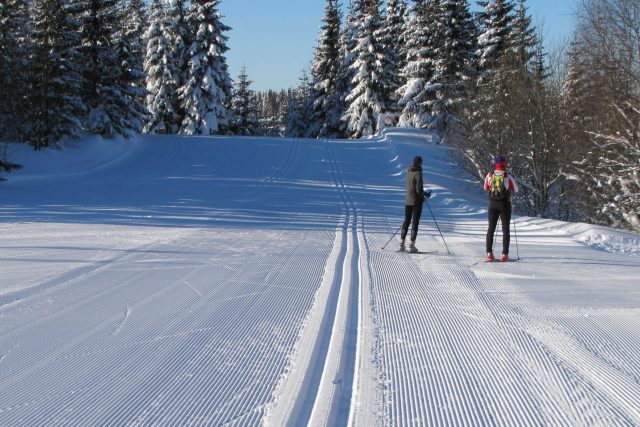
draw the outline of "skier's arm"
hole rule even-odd
[[[485,191],[489,191],[491,187],[492,173],[490,172],[485,179],[484,183],[484,187]]]
[[[509,173],[508,178],[508,191],[512,193],[517,193],[519,189],[518,186],[516,179],[511,175]]]

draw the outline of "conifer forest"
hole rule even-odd
[[[318,16],[319,29],[313,59],[289,89],[252,90],[251,75],[260,71],[243,68],[238,76],[231,76],[226,57],[230,31],[220,10],[220,0],[5,0],[0,3],[0,142],[0,172],[19,168],[7,154],[7,144],[30,144],[34,150],[65,147],[63,143],[90,135],[133,137],[138,134],[231,135],[329,139],[360,139],[378,134],[384,127],[415,127],[431,131],[439,143],[449,145],[458,173],[482,181],[495,154],[505,155],[521,189],[516,201],[519,214],[606,225],[640,232],[640,10],[637,0],[575,0],[576,28],[563,46],[548,46],[533,22],[527,0],[485,0],[471,3],[467,0],[327,0],[323,16]]]

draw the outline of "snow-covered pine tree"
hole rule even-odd
[[[355,60],[355,49],[358,42],[359,24],[362,20],[364,0],[349,0],[349,5],[345,23],[341,32],[340,39],[340,48],[342,61],[341,70],[341,75],[339,82],[340,99],[344,109],[346,97],[350,94],[353,89],[353,80],[356,73],[351,66]],[[346,123],[340,120],[340,136],[343,137],[347,134]]]
[[[186,53],[187,72],[185,82],[178,90],[180,100],[185,116],[182,122],[181,133],[189,135],[204,135],[223,134],[228,131],[229,125],[232,83],[228,70],[225,54],[228,50],[227,43],[228,38],[223,34],[231,29],[220,21],[222,17],[218,10],[219,0],[193,0],[187,14],[187,25],[194,37]]]
[[[384,73],[384,47],[376,35],[382,24],[380,10],[380,0],[364,0],[362,17],[358,27],[357,44],[354,50],[355,61],[350,67],[354,73],[352,82],[353,88],[345,99],[346,105],[346,111],[342,118],[347,126],[347,136],[351,138],[359,138],[373,135],[377,132],[380,116],[383,111],[383,97],[388,84],[382,80]]]
[[[3,0],[0,4],[0,136],[9,139],[21,140],[29,130],[28,121],[29,115],[29,106],[27,101],[30,88],[27,70],[29,69],[29,31],[32,26],[30,22],[28,12],[29,2],[25,0]]]
[[[146,75],[143,70],[144,59],[143,36],[145,24],[148,20],[145,4],[140,0],[130,0],[119,8],[119,29],[114,33],[113,44],[116,50],[116,59],[119,69],[116,85],[120,93],[120,109],[127,113],[121,122],[122,131],[118,133],[126,134],[140,132],[143,128],[148,112],[144,106],[147,93],[145,86]]]
[[[85,121],[85,128],[90,132],[105,135],[128,135],[139,130],[141,123],[141,104],[131,101],[132,85],[128,76],[129,70],[123,68],[126,52],[130,48],[123,35],[122,15],[119,11],[121,0],[92,0],[88,1],[74,0],[71,6],[77,15],[81,33],[80,51],[82,56],[82,86],[83,102],[88,109],[88,116]]]
[[[340,119],[343,108],[340,96],[340,82],[342,57],[340,51],[340,4],[335,0],[327,0],[321,32],[311,68],[313,83],[309,108],[311,116],[307,136],[318,138],[336,138],[340,130]]]
[[[167,4],[167,33],[168,45],[170,50],[166,56],[172,60],[166,63],[167,71],[170,79],[174,80],[175,90],[168,91],[175,116],[175,120],[169,120],[172,118],[167,116],[166,126],[169,133],[177,133],[180,131],[185,114],[177,89],[185,85],[188,70],[187,57],[187,48],[191,45],[191,41],[194,36],[189,29],[187,23],[187,15],[189,6],[187,0],[164,0]]]
[[[165,0],[152,0],[149,26],[144,36],[146,43],[146,52],[144,64],[144,69],[146,76],[146,88],[148,92],[145,103],[148,113],[144,131],[148,133],[177,133],[177,127],[178,119],[173,102],[176,98],[177,82],[175,59],[173,55],[175,51],[170,44],[169,23],[165,4]]]
[[[440,37],[438,42],[434,44],[433,73],[427,85],[427,92],[432,93],[432,98],[428,103],[432,120],[428,127],[437,132],[442,138],[449,139],[459,138],[463,133],[459,115],[468,107],[467,88],[473,76],[473,49],[475,44],[473,40],[474,28],[469,10],[469,6],[466,0],[440,0],[438,15],[434,25]]]
[[[524,0],[518,0],[518,4],[513,23],[513,30],[510,41],[511,49],[516,55],[523,67],[531,66],[531,61],[535,58],[537,53],[540,53],[540,45],[535,28],[532,24],[532,19],[529,14]],[[540,60],[537,64],[540,65]]]
[[[32,130],[27,140],[37,149],[54,144],[65,137],[78,137],[82,127],[81,123],[86,110],[82,102],[81,91],[81,77],[78,71],[79,67],[77,44],[80,36],[64,0],[36,0],[33,5],[34,27],[31,38],[32,46],[32,82],[30,95]]]
[[[407,3],[403,0],[389,0],[387,6],[384,24],[379,31],[378,39],[383,43],[385,59],[384,64],[384,75],[383,80],[386,81],[388,86],[384,94],[383,103],[383,112],[392,114],[397,118],[400,111],[398,104],[399,97],[397,92],[404,83],[404,81],[401,73],[406,64],[407,54],[406,45],[405,22],[408,8]]]
[[[259,125],[255,103],[255,92],[250,89],[251,82],[246,72],[246,67],[243,66],[239,74],[232,100],[232,108],[233,114],[230,129],[231,133],[235,135],[240,135],[249,136],[258,134]]]
[[[427,85],[432,75],[434,59],[434,51],[438,35],[433,22],[437,22],[437,8],[438,0],[415,0],[410,12],[410,16],[406,21],[406,27],[404,33],[407,46],[407,61],[402,73],[404,84],[397,92],[399,99],[398,104],[401,109],[399,125],[409,127],[426,128],[431,121],[429,103],[433,96],[427,90]]]
[[[300,78],[298,87],[291,91],[287,118],[286,123],[285,135],[289,137],[303,137],[307,130],[309,121],[308,114],[309,97],[311,84],[307,72],[304,70]]]
[[[511,42],[514,37],[515,6],[512,0],[488,0],[478,2],[482,9],[478,16],[479,33],[477,43],[477,49],[478,63],[480,71],[480,79],[485,78],[487,73],[491,72],[496,68],[496,63],[511,46]]]

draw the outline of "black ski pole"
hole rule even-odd
[[[435,224],[441,236],[446,248],[449,255],[451,255],[451,252],[450,252],[443,235],[441,231],[433,213],[431,209],[427,199],[425,199],[425,203],[426,203],[428,207]]]
[[[400,230],[402,228],[402,224],[395,232],[387,242],[380,248],[384,250],[385,248],[391,241]]]
[[[520,260],[519,253],[519,249],[517,235],[516,224],[515,217],[513,214],[513,203],[512,206],[512,217],[514,229],[514,236],[516,244],[517,255],[517,259]]]

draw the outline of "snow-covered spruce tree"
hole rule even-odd
[[[496,63],[510,47],[511,40],[513,39],[515,15],[515,6],[512,0],[489,0],[477,2],[482,7],[482,11],[478,14],[479,32],[477,43],[478,48],[477,53],[481,79],[494,70]]]
[[[166,117],[167,122],[165,123],[168,133],[177,133],[180,131],[185,114],[178,92],[177,88],[183,87],[186,81],[188,72],[187,55],[187,50],[194,36],[187,26],[188,0],[164,0],[167,4],[167,35],[169,50],[167,53],[167,59],[172,59],[165,64],[167,71],[167,78],[173,81],[176,89],[170,88],[168,95],[170,98],[175,120],[170,116]]]
[[[0,137],[15,140],[22,140],[25,134],[29,132],[28,122],[29,116],[28,94],[30,89],[28,75],[29,65],[29,31],[32,26],[29,19],[28,10],[29,2],[25,0],[3,0],[0,4]]]
[[[340,78],[342,70],[342,59],[340,51],[340,6],[336,0],[327,0],[321,32],[311,68],[311,73],[313,80],[309,108],[311,116],[307,136],[318,138],[337,138],[340,128],[340,119],[343,109],[340,91]]]
[[[185,116],[182,122],[181,133],[189,135],[203,135],[224,134],[228,132],[229,125],[232,84],[229,74],[225,54],[228,50],[226,43],[228,39],[223,33],[231,29],[220,21],[222,17],[217,8],[221,0],[193,0],[187,14],[187,25],[194,37],[186,53],[187,72],[185,82],[178,90],[180,100]]]
[[[432,76],[435,49],[438,37],[434,23],[437,22],[438,0],[415,0],[408,19],[404,33],[407,46],[407,61],[402,73],[404,84],[397,92],[399,98],[398,104],[401,109],[399,125],[409,127],[426,128],[431,121],[429,102],[433,96],[428,92],[427,85]]]
[[[99,0],[81,1],[73,1],[72,8],[77,14],[80,25],[81,35],[82,74],[82,86],[83,102],[88,109],[88,116],[85,121],[85,128],[90,132],[105,135],[127,135],[139,131],[141,124],[142,104],[132,99],[139,95],[131,80],[130,66],[125,63],[130,47],[124,35],[122,17],[119,8],[121,4],[119,0]]]
[[[286,123],[285,135],[289,137],[303,137],[307,131],[309,120],[309,114],[308,110],[310,89],[311,84],[306,70],[303,73],[299,80],[299,86],[291,91],[288,111]]]
[[[378,122],[383,111],[383,99],[388,83],[381,80],[384,74],[384,47],[376,35],[382,24],[380,12],[380,0],[364,0],[362,19],[358,29],[357,44],[354,50],[355,62],[349,67],[355,72],[352,82],[353,88],[345,99],[346,109],[342,119],[347,124],[347,137],[356,138],[370,136],[376,133],[378,129]]]
[[[340,101],[341,99],[344,108],[346,103],[345,99],[353,91],[353,81],[355,74],[355,70],[351,67],[356,58],[355,49],[358,43],[359,23],[362,22],[362,18],[364,7],[364,0],[349,0],[349,6],[344,27],[341,32],[340,39],[340,48],[342,61],[341,74],[339,81]],[[340,137],[347,135],[346,122],[340,120]]]
[[[389,0],[387,6],[384,24],[379,31],[378,39],[381,40],[384,47],[384,75],[383,79],[387,84],[387,88],[384,94],[383,101],[383,112],[392,114],[397,117],[400,111],[398,104],[399,97],[397,92],[404,82],[401,71],[405,66],[407,56],[405,35],[405,20],[408,8],[407,3],[403,0]]]
[[[151,133],[163,132],[174,133],[178,131],[177,125],[178,119],[173,103],[176,98],[177,82],[176,70],[173,46],[170,45],[169,23],[164,0],[154,0],[151,6],[151,10],[149,26],[144,36],[146,43],[146,52],[144,64],[144,69],[146,76],[146,88],[148,92],[145,103],[148,112],[147,121],[144,128],[144,132]]]
[[[125,134],[142,132],[148,112],[144,106],[147,93],[145,86],[146,75],[143,70],[144,59],[143,40],[143,23],[148,21],[144,3],[139,0],[131,0],[119,10],[119,17],[118,22],[120,26],[114,35],[113,44],[116,50],[116,58],[119,69],[116,86],[119,90],[121,110],[126,111],[126,117],[122,121],[124,132],[118,132]]]
[[[80,35],[70,15],[65,0],[36,0],[33,5],[34,27],[31,38],[32,46],[32,81],[30,97],[32,130],[27,140],[37,149],[54,144],[65,137],[78,137],[82,127],[81,122],[86,110],[82,102],[81,91],[81,77],[79,71],[79,55],[77,45]]]
[[[258,134],[259,125],[255,103],[255,92],[249,88],[252,82],[248,79],[245,67],[242,67],[236,84],[236,88],[233,95],[232,104],[232,108],[233,114],[230,129],[231,133],[235,135],[240,135],[249,136]]]
[[[427,92],[432,93],[432,99],[427,102],[432,119],[428,127],[446,140],[460,139],[464,133],[460,118],[460,113],[469,108],[467,95],[470,82],[473,77],[473,68],[474,29],[467,0],[440,0],[439,11],[434,26],[439,36],[439,42],[434,45],[433,73],[427,85]]]

